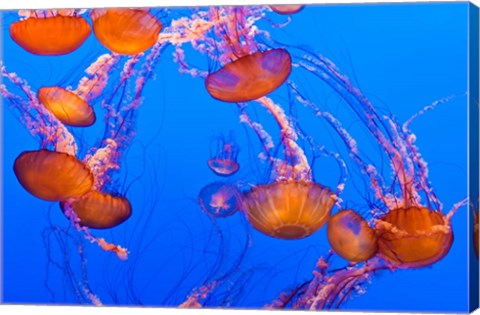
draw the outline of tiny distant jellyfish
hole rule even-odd
[[[15,161],[14,166],[14,172],[20,184],[31,194],[41,199],[49,201],[63,201],[72,198],[77,198],[85,194],[92,188],[93,182],[93,176],[89,169],[80,161],[74,156],[64,153],[50,151],[42,149],[37,151],[26,151],[19,155]]]
[[[236,213],[241,207],[241,193],[235,185],[221,182],[215,182],[203,187],[199,194],[198,201],[203,211],[210,216],[217,218],[222,218],[230,216]]]
[[[279,14],[285,14],[285,15],[298,13],[300,11],[304,8],[304,5],[270,5],[269,7],[275,12]]]
[[[238,145],[235,142],[232,137],[226,139],[222,136],[217,139],[216,144],[216,154],[208,160],[207,164],[212,171],[216,174],[220,176],[230,176],[234,174],[239,170],[240,166],[237,160],[239,149]]]
[[[162,28],[162,23],[154,16],[144,9],[93,9],[90,14],[93,22],[93,30],[96,37],[101,44],[113,52],[123,55],[135,55],[151,48],[157,42],[159,34]]]
[[[231,102],[235,103],[251,101],[264,96],[275,90],[283,84],[290,74],[292,61],[290,55],[287,50],[280,48],[260,52],[256,52],[242,57],[232,62],[227,64],[221,69],[208,75],[205,81],[205,85],[208,92],[213,98],[226,102]]]
[[[27,51],[33,54],[45,56],[52,56],[68,54],[79,48],[89,36],[91,32],[90,26],[86,19],[78,15],[78,12],[74,10],[56,10],[40,11],[33,10],[31,11],[19,11],[20,15],[26,17],[26,19],[12,23],[10,27],[10,34],[12,39],[20,46]]]
[[[127,220],[132,215],[132,208],[128,199],[120,196],[114,196],[110,194],[96,191],[91,191],[77,199],[68,202],[71,208],[78,217],[80,225],[96,229],[108,229],[119,225]],[[63,212],[65,212],[65,202],[61,202],[60,206]]]
[[[64,124],[71,126],[82,127],[86,127],[92,125],[96,119],[95,113],[92,107],[83,99],[74,93],[60,87],[43,87],[38,90],[37,96],[39,101],[49,110],[54,114],[54,116]]]
[[[376,255],[378,248],[378,243],[375,230],[370,227],[365,219],[353,210],[343,210],[330,217],[327,227],[327,236],[330,244],[335,252],[343,258],[352,262],[360,262],[368,260]]]

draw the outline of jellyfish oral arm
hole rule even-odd
[[[77,147],[76,142],[73,136],[59,120],[47,109],[39,102],[36,95],[32,90],[28,83],[23,79],[18,77],[16,73],[8,72],[5,67],[0,62],[0,74],[8,79],[11,83],[15,85],[26,95],[27,99],[25,99],[8,91],[5,85],[0,85],[0,92],[2,96],[11,101],[14,107],[18,111],[23,122],[32,136],[40,136],[42,143],[42,147],[53,146],[57,151],[66,153],[71,155],[75,155],[77,151]]]
[[[108,76],[110,72],[114,66],[120,59],[119,55],[104,54],[97,58],[97,60],[88,67],[84,72],[88,74],[80,80],[76,88],[73,92],[83,99],[88,103],[100,96],[103,91],[108,83]]]
[[[303,150],[296,142],[298,139],[296,132],[282,108],[267,97],[263,97],[257,100],[262,106],[266,108],[276,121],[281,130],[281,139],[284,146],[286,157],[294,163],[289,171],[290,174],[280,174],[281,177],[294,178],[298,180],[311,180],[311,170],[307,159]],[[278,167],[277,171],[286,169]]]
[[[102,238],[98,238],[92,235],[87,227],[80,226],[80,220],[74,211],[68,201],[64,206],[65,215],[69,218],[76,230],[84,233],[84,238],[92,243],[95,243],[101,248],[105,251],[109,251],[115,253],[120,260],[128,260],[128,250],[118,245],[113,244],[108,242]]]

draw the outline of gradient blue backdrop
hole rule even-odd
[[[87,245],[90,286],[107,303],[132,304],[131,291],[146,305],[178,304],[191,288],[200,283],[217,255],[218,238],[195,200],[202,187],[218,179],[206,166],[213,136],[233,131],[241,148],[239,159],[242,169],[231,181],[240,180],[254,183],[263,179],[250,173],[262,167],[254,158],[259,151],[258,140],[240,122],[234,106],[213,100],[205,90],[203,80],[179,74],[168,48],[156,68],[156,79],[148,83],[143,96],[145,101],[138,113],[137,136],[125,159],[117,187],[131,200],[134,210],[132,219],[111,231],[95,233],[125,245],[132,251],[129,263],[120,262],[94,245]],[[467,37],[468,3],[433,4],[350,5],[321,5],[308,7],[292,17],[292,22],[286,28],[270,30],[273,38],[292,44],[304,44],[331,59],[354,81],[377,107],[395,114],[401,123],[426,105],[447,96],[467,92]],[[14,177],[12,166],[15,158],[24,150],[33,150],[39,147],[4,103],[4,198],[3,205],[4,227],[4,303],[76,303],[57,268],[47,265],[47,248],[58,262],[64,259],[55,241],[46,247],[41,233],[49,226],[49,221],[64,227],[68,225],[57,205],[39,200],[25,192]],[[344,307],[352,310],[467,311],[467,264],[467,213],[471,210],[464,207],[452,218],[455,240],[449,255],[433,266],[422,269],[380,273],[372,277],[364,295],[351,298]],[[430,169],[430,180],[446,211],[467,195],[467,98],[459,96],[417,120],[411,127],[418,137],[417,144]],[[242,305],[258,307],[268,303],[282,291],[309,279],[317,258],[328,250],[324,229],[306,240],[284,241],[270,238],[254,231],[243,269],[247,282],[239,297]],[[3,24],[3,60],[8,69],[27,79],[35,90],[43,85],[76,84],[86,66],[105,50],[92,35],[79,50],[67,56],[41,57],[29,54],[13,43],[8,34],[8,25]],[[226,239],[222,246],[223,270],[238,256],[243,245],[246,226],[240,214],[219,222]],[[346,108],[320,81],[294,70],[292,76],[318,102],[339,115]],[[342,150],[336,134],[310,117],[303,120],[308,130],[333,150]],[[339,174],[331,160],[316,166],[316,179],[333,186]],[[87,130],[73,132],[87,143],[94,144],[102,130],[102,112],[97,103],[97,123]],[[354,189],[348,188],[342,198],[366,211],[366,204]],[[186,48],[188,61],[204,69],[209,66],[205,57]],[[275,134],[276,126],[259,110],[265,128]],[[351,117],[346,126],[354,133],[358,123]],[[272,95],[280,100],[285,98],[285,87]],[[280,22],[287,19],[269,12],[270,19]],[[3,15],[8,24],[15,19],[12,12]],[[369,186],[357,178],[351,179],[366,190]],[[185,10],[172,10],[172,18],[182,15]],[[75,248],[71,247],[67,252],[74,258]],[[367,138],[357,141],[371,144]],[[56,293],[53,297],[47,286]],[[180,278],[182,285],[175,286]]]

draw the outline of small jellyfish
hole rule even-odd
[[[14,172],[20,184],[31,194],[41,199],[49,201],[63,201],[72,198],[77,198],[85,194],[92,188],[93,182],[93,176],[89,169],[80,161],[74,156],[64,153],[50,151],[44,149],[36,151],[26,151],[19,155],[15,161],[14,166]]]
[[[270,9],[279,14],[286,14],[284,15],[294,14],[300,11],[304,8],[304,5],[269,5]]]
[[[74,93],[60,87],[43,87],[39,89],[37,94],[39,101],[63,123],[71,126],[84,127],[92,125],[96,119],[93,108],[85,101]]]
[[[377,237],[374,229],[370,227],[365,219],[354,211],[352,210],[343,210],[330,217],[327,227],[327,236],[330,244],[335,252],[343,258],[352,262],[361,262],[370,259],[376,255],[378,247]]]
[[[210,169],[216,174],[222,176],[229,176],[234,174],[238,171],[240,166],[237,160],[239,148],[232,136],[228,138],[221,136],[216,139],[216,147],[215,149],[216,153],[209,159],[207,163]]]
[[[374,224],[378,234],[378,252],[380,256],[388,261],[395,266],[401,268],[418,268],[428,266],[442,259],[449,251],[453,242],[453,233],[449,221],[441,212],[435,211],[422,207],[411,207],[391,210]]]
[[[291,71],[291,57],[287,50],[283,49],[274,49],[263,52],[256,52],[252,54],[244,56],[232,62],[227,64],[221,69],[208,75],[205,82],[206,89],[213,98],[226,102],[231,102],[235,103],[255,100],[268,94],[280,87],[288,77]]]
[[[230,216],[237,212],[241,207],[241,194],[237,187],[231,184],[220,182],[215,182],[203,187],[199,194],[198,202],[205,213],[216,218]]]
[[[284,181],[278,181],[265,185],[260,185],[255,187],[246,193],[243,199],[243,204],[248,219],[255,229],[265,234],[276,238],[292,240],[304,238],[312,234],[321,228],[327,221],[336,200],[336,196],[328,187],[324,187],[312,181],[304,181],[286,180]]]
[[[93,30],[96,37],[101,44],[113,52],[124,55],[134,55],[142,52],[152,47],[157,42],[159,34],[162,28],[162,23],[154,16],[146,10],[140,9],[93,9],[90,15],[93,22]]]
[[[10,35],[13,40],[24,49],[33,54],[47,56],[64,55],[72,52],[81,46],[91,33],[91,29],[89,24],[86,19],[80,16],[71,16],[59,15],[43,17],[38,17],[34,15],[22,20],[12,23],[10,27]]]
[[[70,207],[80,220],[79,224],[90,228],[99,229],[105,229],[112,228],[124,222],[131,216],[132,212],[131,205],[127,198],[99,192],[97,191],[90,191],[79,199],[69,202]],[[65,212],[65,204],[63,201],[60,205],[63,212]]]

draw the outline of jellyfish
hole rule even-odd
[[[31,194],[41,199],[49,201],[62,201],[82,196],[90,190],[93,184],[93,176],[89,169],[80,161],[76,157],[63,153],[45,150],[40,150],[36,151],[26,151],[19,155],[15,161],[14,166],[14,172],[20,184]]]
[[[74,10],[60,10],[38,11],[33,10],[31,11],[19,11],[26,19],[12,23],[10,27],[10,35],[13,40],[24,49],[33,54],[45,56],[51,56],[68,54],[79,48],[92,32],[89,23]]]
[[[221,69],[208,75],[205,81],[205,85],[207,90],[212,97],[225,102],[245,102],[257,99],[270,93],[278,88],[288,77],[291,71],[291,57],[287,50],[279,48],[270,50],[263,52],[256,52],[252,54],[244,56],[232,62],[227,64]]]
[[[324,187],[317,183],[310,181],[277,181],[270,184],[257,186],[246,193],[243,202],[246,209],[247,216],[252,225],[259,231],[270,236],[283,239],[299,239],[307,237],[318,230],[326,223],[335,202],[335,196],[328,187]]]
[[[376,255],[378,248],[378,243],[375,230],[370,227],[365,219],[353,210],[343,210],[330,217],[327,228],[327,234],[328,240],[334,251],[343,258],[352,262],[361,262],[370,259]]]
[[[70,206],[78,217],[80,225],[96,229],[107,229],[112,228],[126,221],[130,217],[132,212],[131,205],[128,199],[124,197],[103,193],[96,191],[91,191],[82,196],[82,197],[70,202]],[[65,211],[65,206],[63,202],[60,204],[62,211]]]
[[[210,7],[207,12],[200,12],[188,18],[179,19],[172,22],[170,27],[166,28],[158,39],[175,45],[175,57],[180,66],[180,71],[204,78],[206,90],[212,97],[221,101],[235,103],[252,101],[268,94],[279,88],[287,79],[291,71],[292,64],[290,55],[287,49],[258,44],[257,37],[264,34],[252,23],[263,17],[265,8],[259,7],[241,6],[243,7]],[[190,42],[195,49],[205,54],[222,67],[216,71],[206,71],[192,67],[186,62],[182,45]]]
[[[390,210],[384,217],[377,220],[376,225],[376,230],[379,235],[378,244],[379,255],[398,268],[418,268],[430,265],[442,259],[449,251],[453,242],[453,233],[446,218],[442,213],[424,208],[413,207]]]
[[[93,30],[96,37],[100,43],[113,52],[124,55],[135,55],[149,49],[157,42],[158,36],[162,28],[162,23],[154,16],[144,9],[93,9],[90,14],[93,22]]]
[[[214,182],[202,188],[199,194],[198,201],[203,211],[210,216],[217,218],[221,218],[231,216],[241,209],[241,193],[235,185],[221,182]]]
[[[93,108],[81,98],[72,92],[59,87],[43,87],[38,90],[38,97],[39,101],[57,117],[63,124],[80,127],[84,127],[92,125],[96,119]]]
[[[270,9],[279,14],[293,14],[297,13],[303,9],[304,7],[304,5],[269,5]]]
[[[210,169],[216,174],[220,176],[230,176],[234,174],[239,170],[240,166],[237,160],[239,148],[231,135],[228,139],[220,135],[216,142],[216,149],[215,147],[217,153],[210,158],[207,163]]]

